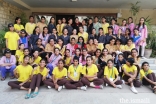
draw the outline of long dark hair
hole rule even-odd
[[[123,19],[122,22],[124,21],[128,22],[127,21],[126,19]],[[126,26],[128,24],[123,25]]]
[[[43,28],[42,36],[45,37],[44,29],[47,28],[48,31],[48,27],[46,26],[44,27]]]
[[[15,24],[17,24],[17,20],[22,18],[18,17],[16,17],[14,23]]]
[[[86,62],[86,76],[88,73],[88,69],[87,71],[88,64]],[[87,56],[86,59],[90,58],[92,60],[94,59],[90,56]]]
[[[97,39],[99,39],[100,35],[100,34],[99,32]],[[103,31],[103,28],[100,28],[98,29]]]
[[[131,35],[131,30],[128,28],[125,29],[129,31],[128,37],[129,36]]]
[[[85,61],[85,57],[82,53],[82,61]],[[85,48],[83,48],[82,51],[84,50],[87,51],[87,49]]]
[[[130,23],[133,23],[133,18],[131,17],[129,17],[128,20],[131,19],[132,19],[132,22]]]
[[[40,27],[36,26],[33,31],[33,34],[36,35],[38,35],[36,33],[36,29]]]
[[[41,40],[42,41],[41,37],[40,39],[39,37],[36,41],[36,45],[39,45],[37,44],[38,40]],[[41,44],[42,46],[42,43]]]
[[[144,19],[143,28],[145,27],[145,18],[143,17],[141,17],[140,20],[143,19]],[[141,25],[140,21],[139,20],[138,29],[139,29]]]
[[[60,40],[63,42],[61,48],[62,49],[63,48],[64,40],[61,38],[57,39]]]
[[[50,25],[51,23],[52,18],[55,19],[54,17],[51,17],[49,23]]]
[[[82,38],[83,42],[82,43],[81,49],[84,48],[85,45],[84,40],[84,39],[81,35],[78,39],[78,43],[79,43],[79,39]]]
[[[65,53],[64,58],[65,61],[67,57],[67,56]],[[71,52],[70,51],[69,49],[66,49],[65,52],[67,51]]]
[[[135,50],[138,54],[138,50],[135,48],[134,47],[131,51],[131,57],[132,55],[132,51],[134,51]],[[139,55],[136,57],[139,58]]]

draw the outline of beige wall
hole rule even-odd
[[[20,15],[22,12],[22,10],[12,5],[7,3],[2,0],[0,0],[0,30],[4,24],[5,27],[6,25],[7,27],[8,23],[13,23],[15,18],[15,17],[20,16]]]
[[[32,8],[32,10],[30,11],[25,11],[25,12],[27,15],[28,16],[32,14],[32,12],[48,13],[118,13],[119,11],[119,9],[108,9],[96,8],[92,9],[94,8]],[[152,17],[153,22],[151,23],[155,25],[156,23],[156,17],[155,13],[156,15],[156,10],[148,9],[147,10],[143,9],[142,11],[141,9],[137,17],[137,18],[136,22],[137,20],[137,24],[140,17],[145,17],[150,16],[151,19]],[[122,18],[129,18],[127,17],[131,16],[131,14],[128,9],[123,9],[121,10],[122,14]],[[122,19],[118,18],[119,21],[118,21],[120,24]]]

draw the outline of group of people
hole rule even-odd
[[[65,18],[61,19],[58,19],[58,25],[55,25],[55,18],[52,16],[48,25],[44,22],[46,21],[44,16],[41,17],[41,21],[36,24],[34,22],[34,17],[30,15],[29,21],[24,27],[21,23],[21,18],[17,17],[15,20],[15,24],[10,23],[8,26],[9,31],[5,34],[6,44],[6,49],[3,56],[0,61],[1,79],[2,81],[6,79],[6,73],[10,71],[10,78],[12,79],[17,78],[17,81],[9,81],[8,84],[11,88],[17,88],[23,90],[27,90],[28,92],[25,97],[27,99],[36,97],[38,95],[40,86],[45,84],[49,89],[54,88],[60,92],[63,88],[70,89],[78,89],[86,91],[87,87],[91,87],[101,89],[105,86],[110,86],[121,89],[123,84],[128,84],[133,93],[139,93],[134,87],[139,87],[143,84],[144,85],[151,85],[153,92],[156,93],[156,80],[155,75],[149,66],[148,62],[143,62],[141,67],[139,66],[140,58],[144,58],[144,50],[146,45],[147,31],[147,26],[145,25],[144,18],[140,18],[139,24],[135,25],[133,22],[133,18],[129,16],[128,20],[124,19],[121,26],[118,26],[115,18],[112,18],[111,23],[112,24],[106,23],[106,17],[102,17],[102,23],[98,23],[98,18],[96,15],[94,18],[94,23],[92,18],[89,18],[88,24],[84,19],[81,24],[76,16],[74,24],[73,21],[70,17],[67,24]]]

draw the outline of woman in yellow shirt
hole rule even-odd
[[[58,44],[55,45],[55,47],[59,48],[61,56],[62,55],[63,56],[65,52],[65,45],[63,45],[64,43],[63,44],[63,39],[61,38],[58,39]]]
[[[96,50],[96,45],[92,42],[94,42],[94,39],[92,38],[89,39],[89,44],[87,44],[87,46],[88,54],[93,55],[94,55],[94,53]]]
[[[109,85],[114,87],[115,88],[120,88],[121,89],[122,88],[121,83],[122,85],[122,81],[117,79],[119,78],[118,75],[119,75],[118,71],[116,67],[114,67],[113,62],[112,58],[111,60],[110,58],[107,62],[107,65],[104,69],[104,81],[107,87],[107,85]]]
[[[156,80],[155,73],[153,73],[153,72],[149,67],[149,63],[147,62],[143,62],[142,65],[142,69],[140,71],[140,80],[141,80],[143,85],[151,85],[153,92],[156,93]]]
[[[79,65],[79,58],[75,56],[73,60],[73,64],[69,66],[68,73],[68,80],[66,84],[65,83],[65,88],[70,89],[80,89],[86,91],[87,89],[87,87],[85,86],[83,86],[83,84],[80,80],[80,76],[82,71],[82,67],[83,66]]]
[[[78,34],[79,38],[81,35],[84,39],[84,43],[87,43],[88,41],[88,33],[86,32],[84,32],[84,30],[83,26],[79,26],[79,30],[80,32]]]
[[[81,80],[83,84],[88,86],[89,88],[89,86],[95,88],[102,89],[103,87],[103,80],[98,78],[97,76],[98,70],[97,66],[95,64],[91,64],[93,63],[93,60],[91,56],[87,56],[86,60],[87,60],[86,66],[83,67],[83,72],[82,70],[83,78]]]
[[[67,49],[65,50],[65,54],[63,58],[65,62],[65,68],[66,68],[69,69],[67,68],[71,65],[72,57],[70,55],[70,51],[71,50]]]
[[[126,46],[125,44],[124,52],[123,53],[125,58],[129,58],[127,57],[131,54],[131,50],[136,47],[135,46],[135,45],[132,41],[132,39],[128,39],[127,42]]]
[[[61,59],[58,61],[58,66],[54,68],[53,72],[52,73],[51,79],[44,80],[44,84],[48,86],[48,88],[51,88],[52,87],[59,91],[61,91],[67,81],[66,76],[67,78],[67,69],[63,66],[65,65],[65,61]]]
[[[36,25],[34,22],[34,16],[29,16],[29,22],[26,23],[25,28],[26,32],[30,35],[33,34],[33,30],[35,29]]]
[[[140,62],[140,58],[138,54],[138,50],[135,48],[134,47],[131,51],[131,55],[128,56],[128,58],[133,58],[134,59],[134,63],[133,63],[137,68],[137,77],[139,75],[140,71],[140,67],[139,66]]]
[[[58,34],[60,37],[63,33],[64,23],[63,25],[61,19],[58,19],[58,23],[56,27],[57,29]]]
[[[107,32],[108,33],[109,22],[108,24],[106,21],[106,17],[102,17],[102,23],[101,24],[104,31],[104,36]]]
[[[130,84],[130,88],[133,93],[137,94],[139,92],[134,88],[136,87],[140,87],[141,85],[141,83],[136,79],[137,73],[137,69],[135,65],[133,65],[134,61],[134,59],[132,58],[128,58],[126,61],[126,65],[125,63],[122,67],[123,73],[123,79],[124,83],[129,84]]]
[[[46,66],[46,61],[43,59],[42,59],[39,64],[39,66],[35,67],[34,68],[31,75],[31,80],[30,87],[27,94],[26,93],[25,99],[29,99],[30,97],[33,98],[37,96],[39,92],[39,88],[42,84],[43,86],[43,81],[45,80],[48,73],[48,69],[44,66]],[[33,94],[32,92],[31,94],[32,90],[34,90]]]
[[[41,61],[41,57],[39,55],[39,51],[38,50],[34,50],[33,52],[33,56],[32,56],[30,61],[30,65],[34,66],[35,64],[35,66],[39,65],[40,61]]]
[[[28,55],[26,55],[25,57],[24,55],[23,63],[21,65],[17,66],[15,70],[14,69],[14,74],[17,79],[17,81],[9,81],[8,84],[11,88],[15,88],[23,90],[28,90],[29,86],[30,86],[30,82],[29,82],[31,78],[31,74],[33,69],[28,63],[29,63],[29,59],[30,59]]]
[[[19,45],[19,50],[16,50],[16,55],[15,53],[16,59],[17,60],[19,60],[19,57],[23,55],[24,45],[25,44],[21,43]]]
[[[94,43],[96,47],[96,49],[100,49],[101,51],[105,48],[104,47],[103,43],[98,43],[98,41],[95,37],[94,39]]]
[[[16,17],[15,20],[14,27],[16,32],[20,34],[21,29],[24,29],[24,27],[21,23],[21,18],[20,17]]]

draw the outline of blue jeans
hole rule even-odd
[[[3,78],[7,77],[6,76],[7,71],[8,72],[12,75],[10,76],[14,76],[14,73],[13,72],[16,67],[16,65],[13,65],[9,68],[11,69],[7,69],[5,68],[7,67],[3,66],[0,67],[2,79]]]
[[[51,63],[49,63],[48,62],[47,67],[50,71],[49,72],[50,75],[52,75],[53,67]]]

